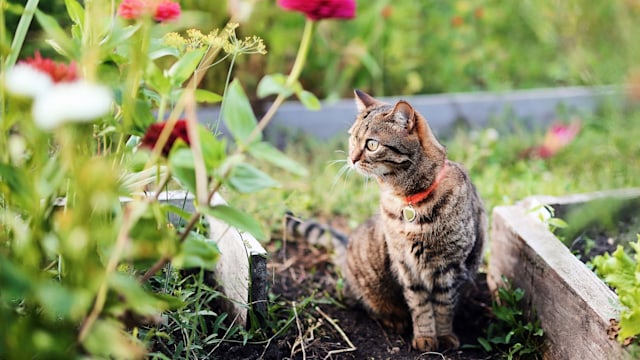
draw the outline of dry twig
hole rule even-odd
[[[335,321],[335,320],[330,317],[325,313],[318,307],[316,305],[315,310],[323,316],[338,332],[350,347],[344,349],[334,350],[328,352],[324,359],[325,360],[333,355],[341,353],[350,352],[354,351],[357,349],[350,340],[339,325]]]

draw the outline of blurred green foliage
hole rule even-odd
[[[309,59],[301,78],[304,88],[323,98],[333,99],[350,95],[353,88],[360,88],[378,96],[387,95],[547,87],[566,85],[592,85],[622,83],[634,67],[639,67],[640,49],[637,40],[640,34],[640,0],[613,1],[605,0],[543,0],[531,1],[467,0],[447,1],[373,0],[358,2],[356,19],[346,21],[321,21],[316,32]],[[293,63],[304,23],[303,14],[282,11],[273,0],[239,0],[234,2],[254,7],[249,18],[241,19],[244,34],[261,34],[271,55],[266,57],[254,56],[241,60],[233,72],[252,90],[264,74],[279,72]],[[222,27],[231,17],[230,12],[220,12],[226,1],[182,0],[183,9],[192,11],[189,25],[204,30]],[[226,74],[221,71],[208,74],[206,85],[216,92]],[[62,0],[49,0],[46,6],[63,11]]]
[[[640,51],[636,40],[640,34],[640,1],[577,0],[559,1],[550,0],[505,2],[496,0],[464,1],[407,1],[374,0],[359,2],[356,19],[349,21],[321,22],[311,51],[313,55],[305,69],[302,80],[304,87],[324,98],[348,97],[355,86],[379,96],[383,95],[544,87],[563,85],[591,85],[621,83],[632,66],[638,66]],[[271,56],[249,59],[236,68],[238,73],[251,74],[255,79],[242,79],[246,83],[254,83],[264,74],[282,68],[282,61],[292,62],[304,21],[300,14],[283,12],[271,1],[258,1],[252,15],[242,27],[249,33],[263,35]],[[216,2],[187,0],[182,3],[187,8],[202,9],[216,19],[211,23],[218,26],[228,15],[211,12]]]

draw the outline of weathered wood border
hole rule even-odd
[[[211,269],[214,275],[215,283],[227,298],[225,302],[226,310],[230,312],[229,318],[233,320],[238,324],[247,325],[249,310],[265,314],[267,305],[267,252],[252,235],[240,231],[213,217],[206,216],[210,229],[209,241],[216,242],[221,254],[215,269]],[[190,213],[195,212],[193,195],[185,191],[168,191],[160,194],[159,201],[165,201]],[[226,204],[223,198],[217,192],[211,202],[211,205]],[[169,219],[175,223],[179,218]]]
[[[514,285],[525,290],[525,306],[535,310],[545,332],[547,345],[544,355],[549,359],[623,359],[631,357],[615,340],[610,340],[606,332],[612,318],[616,318],[620,307],[617,296],[590,270],[580,261],[547,229],[546,225],[531,215],[528,209],[535,202],[553,206],[583,203],[595,199],[606,197],[640,197],[640,189],[627,189],[623,190],[557,197],[539,196],[529,198],[517,205],[496,207],[493,212],[491,235],[491,255],[488,270],[489,285],[493,290],[502,285],[501,275],[510,279]]]

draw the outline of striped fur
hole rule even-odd
[[[462,166],[446,159],[446,149],[437,140],[423,117],[406,102],[400,101],[393,106],[382,103],[366,94],[356,91],[356,102],[359,114],[349,132],[349,165],[358,172],[376,179],[380,188],[380,213],[355,229],[349,238],[344,255],[337,259],[346,280],[348,294],[365,306],[372,315],[397,331],[412,328],[412,347],[421,351],[458,348],[460,342],[453,332],[453,316],[461,287],[473,278],[481,262],[486,232],[486,215],[480,198],[467,173]],[[298,222],[297,232],[317,240],[321,234],[330,234],[322,244],[345,249],[344,237],[313,222]],[[407,221],[403,215],[407,197],[422,192],[432,185],[446,161],[448,167],[437,187],[423,200],[413,205],[417,215],[414,221]]]

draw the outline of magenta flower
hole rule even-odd
[[[154,20],[161,22],[164,22],[176,20],[181,14],[181,8],[179,3],[168,0],[161,0],[157,5],[154,16]]]
[[[278,0],[278,5],[287,10],[298,11],[304,13],[310,20],[317,20],[333,18],[351,19],[355,17],[355,9],[356,7],[355,0]]]

